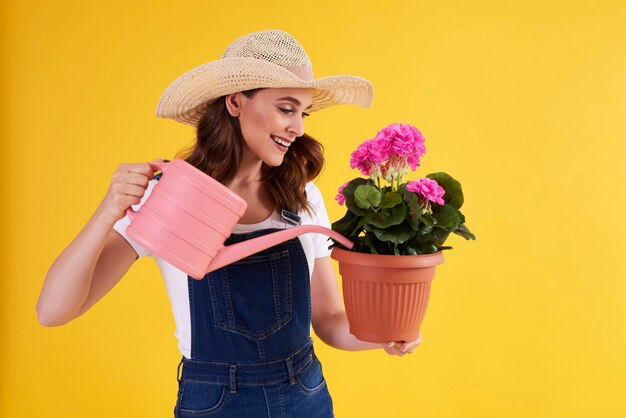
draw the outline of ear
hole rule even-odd
[[[230,94],[225,97],[225,103],[228,111],[231,116],[236,117],[240,116],[241,106],[242,102],[241,93],[236,93]]]

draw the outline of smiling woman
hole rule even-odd
[[[158,181],[149,164],[121,164],[113,177],[109,191],[86,226],[49,269],[37,307],[40,322],[47,326],[62,325],[85,312],[114,287],[139,256],[153,256],[163,274],[173,310],[181,354],[178,395],[174,413],[177,418],[198,415],[271,417],[280,416],[333,417],[332,401],[310,337],[311,324],[323,342],[343,350],[385,349],[390,354],[404,355],[413,351],[420,341],[377,344],[360,341],[350,334],[325,236],[316,233],[303,235],[206,274],[201,280],[196,280],[140,245],[125,232],[131,220],[124,214],[131,205],[137,210],[149,197]],[[331,227],[321,193],[312,181],[320,172],[324,161],[322,144],[305,133],[304,120],[311,112],[342,103],[370,107],[374,91],[370,82],[360,77],[344,75],[314,79],[310,59],[294,37],[277,29],[248,34],[232,42],[221,58],[191,70],[174,80],[161,96],[156,114],[197,128],[196,142],[178,156],[241,196],[247,203],[247,210],[226,241],[226,245],[242,242],[293,226],[294,219],[301,223]],[[288,222],[279,215],[284,209],[294,214]],[[175,201],[180,208],[186,208],[191,202]]]

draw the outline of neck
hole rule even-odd
[[[263,174],[262,169],[263,165],[262,161],[245,147],[244,149],[243,156],[236,174],[230,185],[233,186],[244,186],[250,184],[262,182]]]

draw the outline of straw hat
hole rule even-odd
[[[289,34],[280,30],[266,30],[250,33],[237,39],[227,47],[221,59],[201,65],[181,75],[170,84],[163,93],[157,106],[156,115],[194,126],[202,115],[202,104],[229,94],[257,88],[314,88],[313,103],[308,112],[312,112],[338,104],[352,104],[370,108],[373,97],[373,86],[367,79],[350,75],[342,75],[314,78],[310,59],[298,41]]]

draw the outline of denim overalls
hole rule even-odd
[[[220,417],[333,417],[332,401],[323,376],[321,365],[314,353],[310,335],[311,313],[309,269],[304,251],[299,239],[295,238],[207,274],[202,280],[188,279],[191,326],[191,360],[183,356],[178,368],[179,390],[174,414],[176,418],[209,416]],[[243,234],[232,234],[224,244],[229,245],[273,232],[278,229],[265,229]]]

